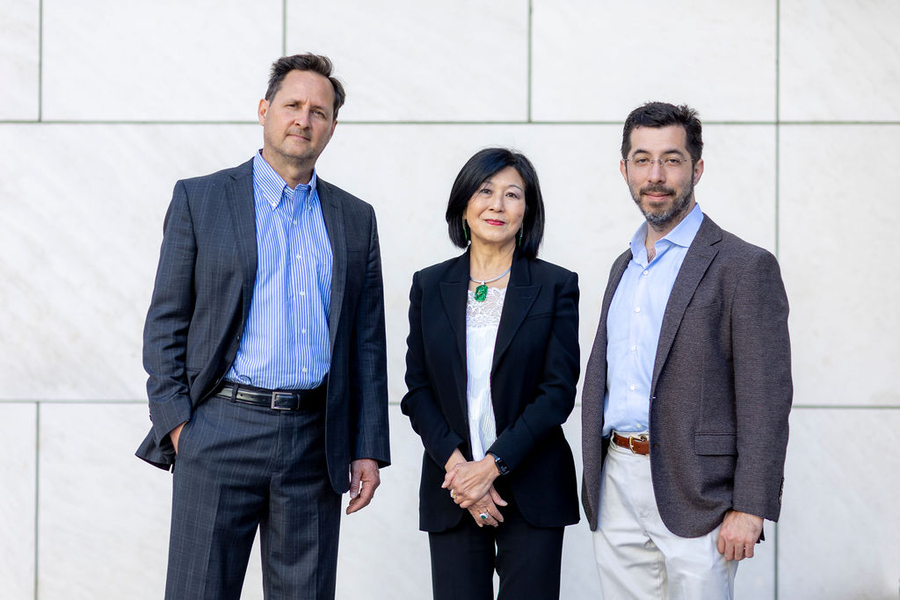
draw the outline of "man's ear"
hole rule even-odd
[[[693,172],[692,177],[693,185],[697,185],[699,182],[704,170],[704,165],[702,157],[693,166]]]
[[[265,119],[269,105],[268,101],[264,99],[261,99],[258,106],[258,119],[260,124],[263,125],[265,124]]]

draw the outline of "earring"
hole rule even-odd
[[[524,225],[523,225],[519,232],[518,239],[518,247],[521,247],[522,240],[524,235]]]
[[[462,224],[462,228],[465,240],[467,245],[469,244],[469,240],[466,228],[466,223],[465,219],[463,219]]]

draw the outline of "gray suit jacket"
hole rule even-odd
[[[651,466],[653,486],[659,511],[665,525],[682,538],[702,536],[719,525],[730,508],[775,521],[779,516],[792,393],[787,299],[777,262],[772,254],[720,229],[709,217],[705,217],[680,269],[665,310],[651,384],[650,413]],[[597,529],[601,472],[607,446],[601,437],[607,368],[607,319],[611,301],[631,256],[630,249],[617,258],[612,268],[603,301],[599,326],[585,375],[582,412],[584,473],[582,499],[591,529]]]
[[[136,455],[164,469],[174,464],[175,455],[167,434],[177,425],[189,419],[194,409],[214,392],[234,360],[249,311],[257,269],[255,212],[251,161],[237,167],[177,182],[166,217],[156,282],[144,330],[144,366],[149,375],[147,386],[152,428]],[[326,453],[332,487],[341,494],[349,488],[348,462],[369,457],[386,466],[389,462],[383,286],[375,213],[369,204],[318,178],[318,193],[333,254],[332,285],[329,319],[331,363],[327,378]]]

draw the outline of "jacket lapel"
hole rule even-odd
[[[657,381],[670,351],[684,314],[699,284],[718,251],[714,246],[722,237],[722,230],[706,215],[685,257],[670,294],[663,318],[654,366],[651,388],[651,395],[655,395]]]
[[[596,407],[602,407],[605,393],[607,369],[607,319],[612,299],[632,256],[631,250],[627,250],[617,258],[613,265],[602,300],[602,306],[597,330],[585,373],[583,395],[583,403]],[[601,418],[602,413],[598,413]]]
[[[510,278],[506,293],[496,340],[492,364],[492,375],[501,358],[510,345],[513,338],[525,319],[540,290],[541,285],[531,285],[530,270],[528,260],[520,254],[516,253]]]
[[[446,341],[454,343],[456,350],[457,365],[451,365],[452,372],[460,376],[454,378],[457,383],[457,395],[463,415],[467,415],[467,403],[466,390],[467,380],[466,373],[467,369],[466,346],[466,307],[469,276],[469,251],[457,258],[450,267],[446,275],[446,279],[440,283],[441,300],[447,320],[450,324],[454,339]]]
[[[235,230],[235,241],[240,258],[242,273],[242,300],[243,322],[246,323],[255,283],[257,264],[257,252],[255,204],[253,185],[253,163],[252,159],[236,169],[231,175],[232,179],[227,183],[224,191],[227,204],[230,208]]]
[[[342,206],[331,189],[329,184],[318,178],[317,183],[317,192],[320,202],[323,216],[332,251],[332,274],[329,319],[330,349],[334,349],[345,289],[347,266],[347,257],[345,223]]]
[[[632,257],[632,250],[627,250],[617,258],[613,266],[602,301],[601,316],[601,321],[599,325],[599,330],[602,330],[604,341],[604,348],[607,335],[606,322],[613,297],[617,289],[623,275]]]
[[[469,276],[469,253],[467,252],[457,258],[448,271],[446,280],[441,282],[440,286],[441,292],[441,298],[445,313],[454,335],[458,355],[464,372],[466,363],[466,307]]]

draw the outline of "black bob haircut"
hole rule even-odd
[[[488,148],[478,152],[469,159],[459,172],[452,187],[446,213],[450,240],[458,247],[466,248],[468,244],[463,228],[463,216],[470,200],[485,181],[498,172],[508,167],[514,167],[525,183],[525,199],[526,205],[519,251],[530,259],[536,258],[542,241],[544,226],[544,206],[537,173],[529,159],[522,154],[505,148]]]

